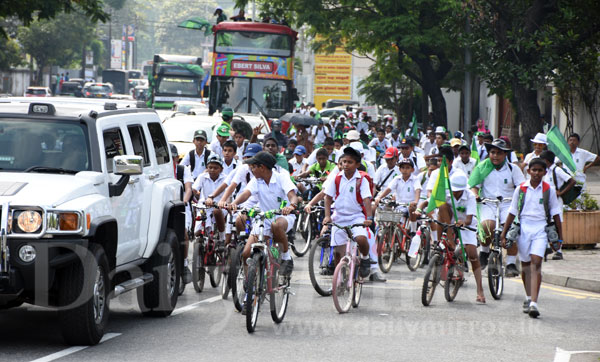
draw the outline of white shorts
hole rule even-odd
[[[519,257],[522,262],[531,262],[531,255],[536,255],[540,257],[544,257],[547,244],[547,235],[545,231],[546,221],[532,221],[524,219],[520,221],[521,226],[521,230],[517,246],[518,244]]]
[[[488,220],[490,220],[495,222],[496,218],[496,207],[491,205],[480,205],[480,217],[482,222]],[[506,220],[508,215],[508,211],[510,207],[510,203],[507,202],[500,204],[500,221],[503,225]]]
[[[264,231],[262,235],[272,237],[271,226],[272,222],[277,220],[281,218],[285,218],[287,222],[287,226],[286,233],[290,231],[293,227],[295,222],[295,214],[285,215],[277,215],[274,220],[272,219],[266,219],[264,222]],[[260,235],[260,229],[257,223],[253,225],[251,235]]]
[[[212,228],[213,224],[212,212],[215,210],[219,210],[217,209],[211,208],[207,210],[206,209],[207,220],[206,218],[205,227],[208,228]],[[202,229],[202,223],[201,221],[197,221],[195,225],[195,228],[194,233],[195,233]],[[227,210],[220,210],[222,213],[224,217],[226,217],[228,212]],[[215,227],[213,231],[217,232]]]
[[[355,216],[339,216],[334,214],[332,218],[333,222],[339,224],[343,226],[362,223],[366,220],[363,214]],[[347,241],[348,237],[345,231],[334,226],[331,231],[331,245],[334,246],[345,245]],[[362,236],[367,237],[367,233],[373,233],[365,227],[356,227],[352,229],[353,237]]]
[[[462,238],[462,241],[464,245],[470,245],[477,246],[477,239],[476,232],[469,230],[460,230],[460,234]],[[475,226],[477,225],[473,226],[471,227],[477,227]]]
[[[192,216],[191,211],[189,207],[185,207],[185,226],[186,230],[190,230],[192,226]]]

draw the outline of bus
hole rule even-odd
[[[105,83],[111,83],[113,87],[115,94],[128,94],[129,90],[129,85],[128,83],[129,75],[127,70],[117,69],[106,69],[108,70],[103,70],[102,75],[102,81]]]
[[[175,55],[158,54],[154,56],[151,75],[149,79],[149,93],[148,106],[157,109],[170,109],[175,101],[202,101],[201,86],[204,74],[202,67],[202,58],[193,56]]]
[[[270,119],[277,118],[293,110],[294,101],[298,99],[296,90],[293,83],[294,59],[294,51],[297,33],[287,26],[272,24],[249,22],[222,22],[213,27],[214,36],[213,55],[209,93],[209,115],[230,106],[236,113],[261,114]]]

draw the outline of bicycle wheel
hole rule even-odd
[[[493,298],[497,300],[501,298],[503,292],[504,280],[504,272],[503,267],[502,254],[495,250],[492,250],[489,257],[488,262],[488,268],[487,272],[488,276],[488,281],[490,292]]]
[[[406,252],[406,264],[410,271],[416,271],[420,266],[423,260],[424,255],[425,251],[425,242],[428,240],[423,240],[423,238],[421,238],[419,248],[416,257],[410,257],[408,252],[410,248],[410,244],[412,243],[413,239],[407,240],[407,245],[409,246]]]
[[[457,264],[450,266],[448,270],[445,285],[444,284],[445,297],[448,302],[452,302],[455,298],[462,283],[462,274],[459,272]]]
[[[289,294],[288,290],[290,282],[289,278],[283,277],[279,274],[279,267],[274,267],[272,279],[272,288],[269,299],[270,303],[270,308],[272,320],[276,323],[281,323],[285,316],[289,300]]]
[[[230,267],[229,277],[231,289],[232,299],[235,307],[240,313],[243,308],[243,304],[245,293],[245,278],[243,266],[242,253],[243,249],[243,245],[238,245],[236,248],[232,257],[232,263]]]
[[[222,271],[223,273],[222,265],[223,261],[222,258],[222,254],[221,254],[217,252],[215,254],[215,266],[209,267],[209,277],[210,283],[213,288],[215,288],[219,286],[222,278]]]
[[[249,333],[253,333],[255,330],[258,314],[260,308],[261,290],[263,271],[260,254],[255,254],[248,266],[247,287],[247,297],[245,305],[246,311],[246,328]]]
[[[440,279],[441,265],[441,258],[439,254],[434,254],[432,258],[430,259],[428,267],[425,273],[424,278],[422,289],[421,298],[423,306],[429,306],[435,292],[435,289],[438,284]]]
[[[312,224],[313,220],[313,215],[307,214],[302,222],[302,238],[294,238],[292,250],[296,256],[301,257],[305,255],[309,251],[311,243],[309,242],[313,239],[314,232]],[[305,227],[308,230],[304,230]]]
[[[192,268],[192,281],[195,291],[199,293],[203,291],[206,273],[204,263],[204,256],[201,245],[202,241],[200,240],[194,243],[193,251]]]
[[[330,245],[330,236],[324,236],[313,243],[311,247],[308,259],[308,270],[311,283],[318,294],[322,296],[330,296],[332,293],[332,278],[334,269],[333,266],[333,251]]]
[[[353,284],[353,292],[352,307],[357,308],[359,305],[361,299],[362,293],[362,283],[358,282],[358,278],[355,278]],[[358,272],[357,270],[356,273]]]
[[[393,249],[398,246],[392,241],[396,237],[392,227],[385,227],[382,233],[378,238],[378,260],[380,268],[383,273],[388,273],[390,270],[394,260],[395,256],[395,250]]]
[[[344,313],[348,312],[353,302],[354,288],[350,286],[352,276],[350,272],[350,266],[347,260],[343,259],[338,265],[335,270],[333,278],[332,294],[335,307],[339,313]]]

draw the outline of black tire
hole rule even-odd
[[[347,260],[343,258],[336,267],[333,278],[333,283],[332,294],[335,307],[339,314],[348,312],[354,300],[354,287],[348,287],[349,282],[353,277],[350,272],[350,266]]]
[[[246,325],[248,333],[253,333],[255,330],[261,303],[262,283],[263,268],[261,262],[262,256],[258,253],[253,256],[251,265],[248,266],[247,285],[247,298],[245,306],[246,310]]]
[[[178,294],[179,296],[183,295],[184,291],[185,291],[186,285],[183,281],[183,279],[182,277],[179,283],[179,287]]]
[[[357,279],[354,280],[353,289],[353,294],[352,307],[356,309],[359,305],[361,299],[362,293],[362,283],[359,283]]]
[[[501,299],[503,291],[504,283],[504,274],[502,257],[501,253],[493,250],[490,254],[488,261],[488,268],[487,272],[488,276],[488,281],[490,292],[493,298],[497,300]]]
[[[390,227],[385,227],[380,235],[378,235],[378,260],[380,269],[383,273],[387,273],[390,271],[395,258],[395,251],[394,249],[398,247],[398,240],[393,240],[396,236],[392,228]],[[397,241],[396,242],[392,244],[393,241]]]
[[[445,285],[444,284],[445,297],[448,302],[452,302],[455,298],[462,283],[462,276],[458,269],[458,265],[451,265],[448,270]]]
[[[166,317],[170,315],[175,308],[178,298],[179,284],[181,280],[182,270],[182,263],[180,262],[179,245],[176,234],[173,230],[168,229],[164,241],[159,242],[154,253],[145,266],[147,272],[152,273],[154,277],[153,281],[137,289],[138,301],[139,306],[145,316],[158,317]]]
[[[232,299],[235,307],[237,311],[241,312],[243,308],[243,304],[245,293],[244,286],[245,280],[242,257],[243,245],[238,245],[236,248],[232,257],[232,262],[230,268],[229,276],[229,280],[231,288]]]
[[[99,343],[104,334],[109,316],[109,296],[111,289],[111,283],[109,277],[109,267],[107,258],[102,246],[92,243],[84,258],[59,271],[58,287],[58,303],[61,308],[58,313],[59,321],[63,337],[66,343],[72,345],[94,345]],[[76,306],[70,309],[71,304]]]
[[[231,261],[231,256],[232,250],[227,246],[224,256],[224,261],[222,266],[223,274],[221,285],[221,293],[222,299],[226,300],[228,297],[230,289],[229,271],[232,260]]]
[[[274,270],[272,290],[269,297],[270,303],[270,310],[273,321],[278,324],[282,322],[284,318],[286,313],[289,300],[289,294],[288,290],[290,282],[288,278],[282,277],[279,273],[279,269],[277,266]]]
[[[440,279],[441,265],[440,255],[435,253],[430,260],[426,271],[424,277],[421,296],[422,304],[425,306],[429,306],[435,292],[436,287],[438,284]]]
[[[301,257],[305,255],[310,249],[311,241],[314,236],[314,227],[313,229],[314,216],[311,214],[305,214],[304,218],[301,220],[302,224],[300,224],[302,238],[294,237],[294,241],[291,245],[292,245],[292,250],[296,256]]]
[[[309,278],[310,276],[311,283],[318,294],[326,297],[332,295],[332,275],[324,275],[321,273],[327,273],[329,261],[329,257],[332,251],[330,245],[330,236],[324,236],[313,243],[310,250],[308,263]],[[321,255],[323,258],[323,263],[321,260]]]
[[[215,266],[209,267],[209,277],[210,283],[213,288],[215,288],[219,286],[222,278],[222,271],[221,266],[217,265]],[[219,261],[217,261],[218,265]]]
[[[202,251],[201,241],[194,242],[192,261],[192,281],[194,288],[197,293],[201,293],[203,291],[205,280],[206,274],[206,270],[204,264],[204,255]]]

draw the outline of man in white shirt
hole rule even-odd
[[[317,126],[312,128],[311,134],[313,138],[315,145],[322,145],[327,137],[330,137],[330,133],[328,128],[324,125],[323,119],[319,119],[318,122]]]
[[[471,149],[466,145],[461,145],[458,150],[459,157],[455,159],[453,163],[453,167],[460,168],[469,178],[476,164],[476,160],[474,158],[470,157],[471,153]]]
[[[429,155],[431,150],[435,144],[435,133],[431,130],[426,131],[428,132],[425,137],[421,139],[420,146],[421,149],[423,149],[425,155]]]
[[[292,167],[292,176],[296,176],[302,172],[303,172],[303,167],[308,164],[305,157],[306,151],[305,146],[299,145],[294,149],[293,156],[289,162]]]
[[[400,136],[400,130],[398,129],[393,129],[391,133],[391,137],[389,139],[391,146],[391,147],[395,147],[398,148],[402,140],[402,139]]]
[[[195,145],[195,149],[186,154],[181,162],[182,165],[186,166],[190,166],[194,179],[198,177],[206,168],[206,163],[211,152],[206,148],[207,138],[206,132],[203,130],[197,130],[194,134],[193,144]]]
[[[400,171],[397,165],[399,156],[399,152],[397,148],[393,147],[389,147],[383,156],[385,163],[380,166],[377,170],[375,174],[374,183],[377,190],[380,191],[386,188],[390,184],[394,177],[400,174]]]
[[[582,183],[585,189],[586,176],[585,173],[590,167],[597,165],[600,161],[597,155],[585,150],[578,147],[580,143],[580,137],[577,133],[573,133],[573,134],[569,136],[568,141],[570,151],[577,168],[575,175],[575,179],[578,183]]]
[[[416,176],[424,169],[426,168],[426,162],[421,155],[414,152],[414,146],[413,142],[411,138],[403,138],[399,146],[400,150],[400,155],[399,160],[410,159],[413,163],[414,168],[413,175]]]

